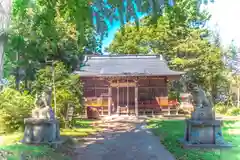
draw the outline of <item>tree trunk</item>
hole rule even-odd
[[[239,99],[240,89],[238,85],[237,92],[237,107],[239,107],[240,105]]]
[[[3,71],[4,55],[4,45],[6,44],[7,40],[7,31],[9,26],[10,20],[11,11],[12,1],[10,0],[3,0],[2,2],[1,0],[0,6],[1,10],[0,11],[0,79],[4,78],[3,77]]]
[[[17,51],[16,56],[16,61],[17,65],[16,69],[15,80],[16,90],[18,90],[19,92],[20,86],[20,68],[18,63],[19,61],[19,54]]]
[[[216,102],[217,92],[217,88],[215,83],[212,83],[211,92],[212,97],[214,105]]]
[[[3,34],[4,35],[0,35],[0,81],[3,77],[3,70],[4,56],[4,45],[6,40],[6,36]]]
[[[24,83],[25,87],[24,85],[25,90],[29,90],[28,81],[26,77],[25,78]]]
[[[17,67],[16,70],[15,80],[16,90],[18,90],[19,92],[20,86],[20,80],[19,67]]]
[[[240,94],[239,81],[239,77],[237,75],[237,107],[239,107],[240,105],[239,98]]]

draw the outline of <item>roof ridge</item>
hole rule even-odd
[[[141,54],[133,55],[130,54],[126,55],[87,55],[87,59],[132,59],[130,58],[135,59],[153,59],[151,58],[157,59],[163,56],[161,55],[156,55],[158,54],[152,55],[145,55],[143,54],[139,55]]]

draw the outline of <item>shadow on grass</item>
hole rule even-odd
[[[178,141],[178,139],[183,137],[184,135],[185,123],[183,120],[160,120],[152,119],[147,122],[148,126],[152,130],[155,135],[160,136],[160,139],[163,145],[172,153],[173,153],[177,160],[223,160],[227,159],[232,160],[240,160],[240,127],[239,129],[240,123],[236,121],[227,121],[223,123],[223,132],[225,140],[232,143],[235,147],[231,149],[217,149],[213,150],[209,149],[186,149],[182,148],[182,147]],[[236,132],[231,132],[231,130],[233,130]]]

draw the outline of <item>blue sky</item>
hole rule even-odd
[[[240,47],[240,21],[238,20],[240,15],[240,11],[239,8],[240,4],[240,0],[215,0],[215,2],[214,3],[210,3],[207,5],[201,5],[202,9],[207,9],[208,11],[212,16],[210,21],[208,25],[209,28],[213,29],[217,29],[220,33],[221,38],[223,46],[228,46],[234,38],[235,43]],[[103,44],[103,49],[109,45],[113,39],[116,32],[119,28],[120,26],[120,22],[117,22],[110,28],[108,37],[104,39]],[[216,26],[217,23],[217,28]]]
[[[107,36],[103,41],[103,45],[102,46],[104,52],[104,48],[108,47],[111,42],[114,38],[115,33],[117,32],[121,25],[120,26],[120,21],[117,21],[116,23],[116,20],[113,26],[109,28],[108,34],[108,38]],[[136,15],[141,18],[142,17],[144,16],[139,13]]]

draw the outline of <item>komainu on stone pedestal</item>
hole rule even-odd
[[[55,119],[54,113],[50,105],[51,101],[51,90],[49,89],[44,91],[41,96],[37,96],[36,99],[35,104],[36,108],[32,111],[32,116],[33,117],[24,119],[25,129],[24,133],[24,137],[22,141],[23,143],[34,144],[49,144],[58,143],[60,142],[60,138],[59,121]]]
[[[184,138],[180,140],[184,147],[185,147],[213,148],[230,147],[232,146],[224,141],[221,129],[221,121],[215,119],[215,113],[213,109],[213,104],[210,99],[207,95],[202,88],[199,87],[195,84],[191,83],[188,87],[188,88],[192,95],[194,106],[194,110],[191,114],[191,118],[186,120],[186,123],[185,134]]]

